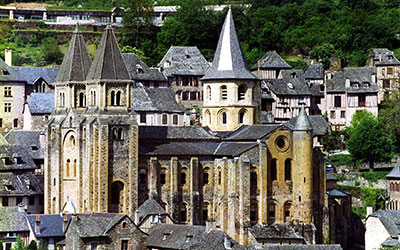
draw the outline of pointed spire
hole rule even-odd
[[[108,24],[103,34],[96,54],[92,64],[88,73],[87,80],[131,80],[121,52],[116,38],[112,28],[110,24]]]
[[[242,50],[238,39],[233,20],[231,8],[229,8],[220,36],[215,54],[212,67],[201,80],[224,79],[257,79],[257,77],[250,72],[245,62]]]
[[[297,118],[296,123],[294,129],[296,131],[311,131],[312,129],[311,123],[310,122],[308,118],[308,116],[305,110],[304,106],[303,105],[300,111],[299,115]]]
[[[58,74],[56,78],[56,82],[79,81],[83,81],[85,80],[91,64],[91,59],[87,48],[83,38],[82,34],[79,29],[77,24],[75,31],[74,31],[67,51],[65,55],[61,66]]]

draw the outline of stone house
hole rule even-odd
[[[26,222],[24,214],[24,208],[12,207],[0,207],[0,237],[2,249],[9,250],[14,246],[16,242],[17,236],[20,236],[24,243],[27,244],[29,243],[29,229]]]
[[[170,87],[175,91],[178,102],[184,105],[188,109],[192,109],[196,106],[201,107],[203,103],[203,83],[201,79],[210,67],[210,63],[206,60],[197,47],[183,46],[171,46],[158,65],[159,68],[162,73],[167,76]]]
[[[291,66],[281,57],[279,55],[276,51],[268,51],[262,58],[258,60],[256,64],[251,68],[251,72],[261,79],[268,80],[279,79],[283,79],[282,70],[288,70],[292,69],[292,66]]]
[[[137,85],[141,85],[146,88],[169,88],[168,81],[165,75],[158,70],[159,69],[153,68],[149,68],[136,54],[132,53],[123,53],[123,57],[127,68],[132,80],[134,80]]]
[[[54,102],[55,98],[54,93],[31,93],[28,97],[25,106],[24,110],[23,129],[26,130],[39,130],[43,131],[46,128],[49,116],[54,110]]]
[[[65,250],[82,249],[97,249],[101,250],[112,249],[128,250],[129,249],[146,250],[146,243],[147,235],[139,229],[127,215],[109,214],[93,214],[89,215],[73,215],[72,218],[66,228],[65,233]]]
[[[378,249],[382,247],[399,247],[399,230],[398,226],[400,223],[400,211],[379,210],[374,213],[368,216],[366,220],[365,245],[365,249],[368,250]]]
[[[311,105],[311,92],[308,86],[305,81],[304,76],[304,72],[301,70],[284,70],[280,73],[283,75],[281,79],[267,80],[266,82],[271,93],[273,99],[275,100],[272,104],[272,113],[274,117],[275,122],[280,123],[287,122],[294,117],[298,116],[301,108],[304,107],[307,113],[309,113]]]
[[[389,203],[387,209],[390,210],[400,210],[400,164],[396,164],[390,172],[386,177],[389,183],[389,188],[388,192],[389,198]]]
[[[366,110],[377,116],[378,112],[378,88],[376,82],[376,78],[373,67],[364,67],[362,68],[345,68],[344,71],[338,72],[331,72],[327,74],[326,93],[326,108],[329,122],[335,130],[339,130],[349,125],[353,115],[358,110]]]
[[[395,90],[399,90],[400,85],[399,84],[400,62],[394,55],[394,53],[386,48],[376,48],[372,50],[370,57],[370,67],[375,67],[376,71],[378,90],[379,88],[378,99],[379,104],[390,92]]]
[[[162,208],[158,202],[152,199],[149,199],[144,202],[135,212],[134,219],[135,224],[144,232],[147,233],[151,228],[152,227],[160,223],[170,224],[174,224],[170,215]]]
[[[325,79],[323,65],[319,64],[317,65],[308,65],[304,70],[304,77],[306,82],[310,89],[311,93],[311,100],[310,115],[320,115],[325,113]]]
[[[54,86],[53,84],[58,73],[59,69],[56,67],[51,68],[29,67],[13,67],[14,71],[15,69],[17,79],[25,82],[25,88],[26,96],[28,96],[32,93],[54,93]]]
[[[297,233],[292,226],[287,223],[278,224],[264,225],[257,224],[248,230],[249,238],[249,244],[252,245],[298,245],[305,244],[304,238]]]

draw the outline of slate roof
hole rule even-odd
[[[144,140],[157,140],[159,141],[164,139],[171,140],[184,140],[188,139],[195,140],[215,140],[219,138],[214,136],[213,136],[208,133],[203,127],[187,127],[165,126],[143,126],[139,128],[139,139]]]
[[[78,231],[79,237],[83,238],[107,236],[108,231],[117,223],[124,217],[130,218],[126,215],[112,214],[108,214],[92,213],[94,214],[82,215],[77,215],[76,219],[74,217],[70,223],[74,223]]]
[[[54,93],[31,93],[27,102],[31,114],[51,114],[54,110],[55,106],[55,102]]]
[[[309,115],[308,118],[311,124],[312,129],[313,131],[313,135],[324,135],[326,131],[326,129],[330,130],[330,125],[328,121],[321,115]],[[289,124],[293,125],[293,130],[294,128],[295,123],[296,125],[297,118],[296,116],[289,121]]]
[[[31,170],[36,169],[36,166],[34,162],[32,157],[23,146],[14,144],[8,144],[4,145],[0,145],[0,158],[3,158],[7,160],[3,161],[0,161],[0,171],[23,170]],[[18,156],[19,160],[17,161],[15,160]]]
[[[220,144],[219,142],[206,141],[184,142],[175,142],[140,142],[141,147],[139,149],[139,154],[142,155],[185,155],[183,156],[190,155],[213,155],[216,150]]]
[[[17,207],[0,207],[0,231],[1,233],[12,232],[29,232],[29,228],[26,222],[25,217],[23,213],[19,212]]]
[[[209,62],[206,60],[197,47],[185,46],[171,46],[158,65],[163,70],[161,70],[166,76],[170,77],[174,75],[193,75],[202,76],[209,70],[210,66]]]
[[[19,147],[23,147],[28,154],[34,159],[44,159],[44,155],[43,150],[44,150],[41,146],[40,138],[43,131],[36,131],[30,130],[32,131],[22,130],[12,130],[6,134],[5,138],[9,144],[19,145],[17,146]]]
[[[122,53],[128,71],[131,77],[131,79],[139,81],[141,80],[156,81],[168,81],[168,80],[158,69],[154,69],[150,68],[134,53]],[[144,71],[141,73],[140,69]]]
[[[42,78],[44,81],[50,85],[53,85],[59,71],[59,68],[50,68],[30,67],[13,67],[16,73],[17,79],[25,81],[28,85],[34,85],[38,79]]]
[[[193,249],[200,250],[206,249],[221,250],[225,250],[224,243],[225,238],[229,238],[232,243],[232,247],[239,246],[236,242],[225,233],[221,231],[215,230],[209,230],[208,232],[204,226],[195,226],[172,224],[158,224],[150,229],[148,238],[147,239],[147,245],[149,248],[176,249]]]
[[[135,111],[157,111],[157,108],[153,103],[145,89],[142,87],[135,87],[131,89],[132,91],[132,109]]]
[[[292,69],[292,65],[291,67],[276,51],[268,51],[262,58],[258,60],[258,61],[252,68],[252,70],[259,69],[257,68],[264,69]]]
[[[373,57],[375,61],[380,61],[375,65],[379,66],[392,65],[400,65],[400,61],[394,56],[394,53],[386,48],[376,48],[374,49],[373,50]],[[379,60],[379,57],[381,57],[381,60]]]
[[[146,91],[149,97],[153,104],[157,109],[158,111],[165,112],[183,112],[187,109],[181,104],[176,103],[175,92],[173,89],[169,88],[147,88]]]
[[[335,245],[334,244],[318,245],[300,245],[294,244],[296,245],[278,245],[258,246],[260,245],[252,246],[242,246],[234,247],[233,250],[343,250],[341,246],[339,244]]]
[[[345,80],[344,73],[343,71],[339,71],[337,72],[333,72],[331,73],[332,75],[331,79],[327,79],[326,82],[327,93],[328,92],[345,92]]]
[[[392,210],[379,210],[370,215],[370,216],[374,217],[379,218],[385,228],[392,238],[398,238],[398,235],[400,227],[400,211]]]
[[[303,105],[303,107],[301,109],[299,114],[296,120],[296,122],[294,128],[295,131],[308,131],[312,130],[312,127],[310,121],[306,112]]]
[[[146,218],[151,215],[168,215],[168,213],[162,208],[158,202],[152,199],[148,199],[150,200],[146,200],[137,210],[139,214],[139,219],[140,223],[139,224]]]
[[[304,72],[301,70],[282,70],[282,79],[272,79],[267,81],[267,86],[268,84],[269,89],[277,95],[293,95],[310,96],[311,92],[308,86],[305,81],[304,76]]]
[[[14,81],[18,80],[16,72],[13,68],[8,66],[1,57],[0,60],[0,81]]]
[[[322,63],[317,65],[308,65],[304,71],[304,75],[305,79],[316,79],[321,80],[319,79],[324,79],[324,71]]]
[[[32,195],[43,194],[43,185],[44,181],[42,177],[29,173],[18,174],[14,172],[0,172],[0,196],[27,196]]]
[[[250,72],[245,61],[244,57],[236,32],[231,9],[229,9],[222,29],[215,54],[212,66],[206,73],[202,80],[231,79],[242,79],[257,80],[258,78]]]
[[[121,52],[116,38],[112,28],[110,24],[108,24],[103,34],[99,44],[97,52],[89,70],[87,76],[86,80],[129,80],[131,79],[126,66]]]
[[[400,163],[399,163],[395,165],[388,175],[386,175],[386,179],[400,179]]]
[[[266,125],[246,125],[237,130],[230,135],[223,139],[226,141],[232,141],[255,140],[260,139],[266,136],[276,129],[282,125],[276,124],[268,124]]]
[[[51,237],[64,237],[65,235],[63,230],[64,218],[62,214],[42,214],[38,215],[28,215],[26,216],[36,238]],[[36,233],[35,228],[36,216],[40,216],[40,233]],[[68,222],[70,221],[72,215],[70,214],[65,215],[67,216]]]
[[[348,197],[350,194],[347,192],[342,190],[336,189],[331,189],[333,190],[329,190],[326,192],[328,195],[328,197]]]
[[[67,51],[64,57],[58,73],[56,78],[56,82],[81,81],[85,80],[87,76],[89,69],[91,65],[91,59],[82,35],[77,26],[73,34]]]
[[[378,92],[378,88],[377,84],[372,82],[371,76],[375,74],[375,69],[372,67],[359,67],[355,68],[344,68],[344,75],[345,79],[349,79],[350,81],[350,87],[346,88],[347,93],[360,93],[371,92],[376,93]],[[358,83],[359,87],[358,88],[354,88],[353,82],[354,83]],[[363,85],[364,83],[368,83],[370,87],[366,88]]]
[[[302,237],[296,233],[293,227],[286,223],[273,223],[275,224],[267,225],[263,225],[257,224],[247,230],[257,239],[303,239],[303,237]]]
[[[324,97],[324,92],[323,88],[326,86],[322,84],[316,84],[310,87],[311,95],[314,96]]]

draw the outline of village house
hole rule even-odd
[[[319,64],[317,65],[308,65],[304,70],[304,77],[306,82],[310,89],[311,93],[311,98],[310,115],[321,115],[325,113],[325,79],[323,65]]]
[[[400,211],[386,210],[378,210],[367,217],[366,221],[365,244],[365,250],[371,250],[378,249],[382,247],[386,247],[391,248],[400,246],[399,239],[399,229],[398,225],[400,224]]]
[[[135,223],[143,232],[148,233],[151,228],[159,223],[174,224],[174,223],[170,215],[162,208],[158,202],[152,199],[148,199],[135,211],[135,216],[132,216]]]

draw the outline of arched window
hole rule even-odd
[[[246,112],[246,110],[241,110],[239,113],[239,124],[243,124],[245,120]]]
[[[276,214],[276,206],[274,202],[272,200],[270,203],[269,201],[268,208],[268,223],[273,223],[275,222]]]
[[[179,208],[180,220],[181,223],[186,223],[187,219],[187,209],[186,204],[182,203]]]
[[[244,85],[240,85],[238,89],[238,99],[239,101],[244,100],[245,100],[245,96],[246,88]]]
[[[292,173],[291,159],[286,159],[285,162],[285,181],[289,181],[292,180],[291,171]]]
[[[123,140],[124,138],[123,128],[119,127],[121,128],[118,128],[117,137],[118,140]]]
[[[210,169],[206,167],[206,168],[203,169],[203,173],[202,177],[203,181],[203,185],[209,184],[209,179]]]
[[[76,177],[77,175],[77,161],[78,160],[74,159],[73,172],[73,177]]]
[[[122,202],[124,199],[123,195],[124,185],[122,182],[118,181],[112,183],[110,188],[111,192],[110,193],[110,197],[111,205],[109,209],[110,211],[108,212],[121,212],[120,209],[121,200]]]
[[[111,91],[111,96],[110,94],[111,100],[111,106],[115,106],[116,105],[115,102],[115,91]]]
[[[68,177],[70,176],[70,159],[67,159],[66,163],[66,167],[65,172],[66,170],[65,174],[67,178]]]
[[[222,124],[225,124],[223,125],[227,124],[227,113],[226,112],[222,112],[221,114],[221,118]]]
[[[209,209],[209,205],[211,205],[207,202],[204,202],[202,206],[202,220],[204,224],[205,224],[205,223],[208,219],[209,215],[208,213]]]
[[[84,107],[86,106],[86,102],[84,93],[82,92],[80,93],[79,94],[79,107]]]
[[[18,118],[15,118],[13,121],[13,127],[16,128],[18,127]]]
[[[224,85],[220,87],[221,96],[221,100],[227,100],[227,89],[226,85]]]
[[[160,184],[161,186],[166,184],[167,169],[166,168],[162,168],[160,172]]]
[[[205,123],[211,125],[211,114],[209,110],[206,110],[205,113],[205,118],[204,116],[205,122]]]
[[[276,159],[272,159],[271,162],[270,168],[271,172],[270,170],[270,175],[271,181],[273,181],[277,180],[277,161]]]
[[[257,170],[254,166],[252,169],[251,167],[250,178],[250,195],[257,195]]]
[[[221,185],[222,183],[222,172],[220,168],[218,170],[218,185]]]
[[[115,104],[117,106],[121,106],[121,91],[117,91],[116,93],[116,97]]]
[[[118,131],[116,127],[115,126],[112,130],[112,136],[113,140],[117,140],[118,136]]]
[[[209,86],[207,86],[206,91],[206,96],[208,101],[211,101],[211,87]]]
[[[185,185],[187,182],[187,169],[188,168],[184,167],[182,168],[181,169],[180,178],[180,182],[181,186]]]
[[[292,215],[292,213],[291,209],[292,205],[291,202],[286,202],[284,206],[284,220],[285,222],[289,221]]]

